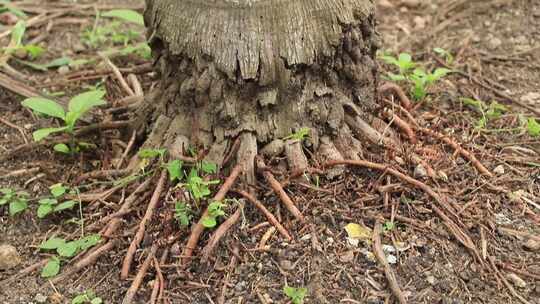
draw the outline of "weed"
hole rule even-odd
[[[75,297],[71,302],[71,304],[102,304],[103,300],[99,297],[97,297],[93,291],[86,291],[86,292]]]
[[[23,39],[26,29],[26,21],[21,20],[16,23],[11,32],[11,36],[10,41],[7,47],[1,48],[0,59],[0,65],[6,64],[7,62],[15,52],[23,52],[27,53],[33,59],[37,58],[42,55],[45,51],[44,49],[38,46],[34,45],[23,45]]]
[[[65,210],[71,209],[80,202],[73,200],[66,200],[60,203],[59,204],[59,200],[65,195],[68,190],[69,189],[61,184],[55,184],[49,188],[51,193],[52,197],[40,199],[38,202],[39,206],[37,210],[37,214],[38,218],[43,218],[52,213],[61,212]],[[74,190],[69,193],[74,194],[77,192]]]
[[[96,245],[101,241],[101,237],[97,234],[93,234],[74,241],[67,241],[63,238],[53,237],[42,243],[39,248],[42,250],[55,250],[58,255],[51,257],[42,270],[41,275],[44,278],[54,277],[59,273],[61,264],[60,258],[70,258],[81,252],[90,248]]]
[[[384,223],[383,228],[384,231],[391,231],[395,228],[395,224],[392,222],[388,221]]]
[[[452,54],[448,51],[442,48],[434,48],[433,51],[437,54],[443,57],[448,65],[450,65],[454,62],[454,58]]]
[[[226,205],[221,202],[217,201],[216,201],[209,203],[208,210],[208,215],[203,218],[202,223],[204,227],[208,228],[212,228],[216,226],[217,224],[217,218],[218,218],[225,215],[225,213],[223,209]]]
[[[294,139],[292,140],[297,140],[301,141],[308,137],[310,132],[310,129],[306,127],[302,127],[304,128],[301,128],[296,132],[283,138],[285,140]]]
[[[529,135],[533,137],[537,137],[540,136],[540,124],[535,118],[531,117],[527,119],[526,128]]]
[[[287,297],[291,300],[293,304],[303,304],[304,300],[305,297],[307,293],[307,289],[305,288],[297,288],[291,287],[286,285],[285,287],[284,285],[283,291]]]
[[[467,98],[462,98],[461,101],[466,105],[471,107],[480,113],[481,113],[482,117],[478,120],[476,124],[476,128],[481,129],[485,129],[489,121],[498,118],[507,111],[506,107],[494,101],[488,106],[484,101]]]
[[[189,225],[190,221],[191,221],[192,215],[191,207],[184,202],[176,202],[175,205],[174,215],[175,219],[179,222],[180,226],[181,226],[185,227]]]
[[[214,180],[206,181],[200,176],[198,171],[196,168],[192,168],[187,178],[187,182],[186,186],[189,191],[196,201],[208,197],[211,193],[209,186],[212,185],[219,184],[220,180]]]
[[[25,192],[18,192],[13,189],[9,188],[0,189],[2,196],[0,199],[0,206],[7,204],[9,204],[9,212],[10,216],[14,216],[19,213],[22,212],[28,208],[28,198],[27,200],[28,194]]]
[[[21,10],[17,8],[12,5],[10,0],[0,0],[0,14],[7,12],[9,12],[16,16],[20,18],[27,18],[27,15]]]
[[[175,160],[168,162],[166,165],[167,170],[169,174],[169,178],[171,182],[179,181],[183,178],[184,174],[183,169],[182,171],[183,163],[181,160]]]
[[[379,56],[379,58],[388,64],[398,67],[399,74],[395,74],[390,72],[387,73],[387,78],[393,81],[399,82],[400,81],[406,81],[412,84],[411,93],[413,97],[416,101],[421,101],[427,96],[428,88],[435,83],[453,71],[445,68],[437,68],[432,72],[426,72],[426,70],[417,66],[419,65],[413,61],[411,55],[407,53],[400,53],[397,58],[386,54]]]
[[[83,115],[95,107],[106,104],[103,100],[106,91],[98,90],[85,92],[74,97],[70,100],[68,107],[68,112],[66,113],[62,106],[54,101],[45,98],[37,97],[28,98],[22,102],[22,105],[44,115],[51,117],[58,118],[63,121],[64,126],[55,128],[46,128],[37,130],[33,134],[34,141],[39,141],[54,133],[64,132],[70,135],[71,142],[69,147],[65,144],[58,144],[53,147],[55,151],[63,153],[74,153],[79,151],[83,146],[75,144],[74,137],[74,129],[77,122]]]

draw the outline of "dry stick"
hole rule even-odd
[[[237,223],[240,218],[242,211],[243,206],[241,204],[236,211],[224,222],[219,226],[211,237],[207,245],[203,248],[202,253],[202,262],[207,261],[215,248],[221,239],[229,230],[233,226]]]
[[[400,288],[394,273],[392,269],[387,261],[381,245],[381,240],[380,236],[382,229],[381,223],[377,219],[373,232],[373,251],[379,263],[384,268],[384,272],[388,282],[393,295],[397,298],[399,303],[404,304],[408,303]]]
[[[242,190],[235,190],[235,192],[241,195],[256,206],[266,217],[271,224],[275,226],[278,231],[289,241],[293,240],[292,239],[292,238],[288,232],[274,216],[264,205],[253,196],[247,192]]]
[[[38,262],[31,265],[21,270],[14,275],[13,275],[2,281],[0,281],[0,289],[2,289],[12,282],[17,280],[21,278],[46,265],[49,260],[49,258],[44,258]]]
[[[513,287],[508,281],[500,272],[496,265],[494,258],[491,256],[488,257],[490,263],[494,270],[496,276],[498,275],[502,280],[504,284],[513,296],[514,296],[519,299],[522,303],[527,304],[532,304],[529,302],[516,292],[516,291]]]
[[[28,138],[27,140],[26,135],[23,129],[20,127],[0,117],[0,122],[1,122],[12,128],[16,129],[21,135],[25,143],[28,143]]]
[[[199,239],[201,235],[205,228],[202,222],[205,217],[208,216],[208,208],[206,208],[202,215],[200,219],[193,227],[189,238],[184,249],[182,256],[182,263],[187,265],[191,259],[194,250],[197,245]],[[237,164],[233,169],[230,174],[221,187],[216,195],[214,196],[213,201],[222,201],[242,171],[242,164]]]
[[[393,91],[399,98],[403,107],[409,110],[412,108],[412,104],[410,100],[399,86],[393,83],[385,83],[378,88],[379,93],[381,93],[389,91]]]
[[[461,147],[460,145],[450,138],[440,133],[431,130],[426,128],[419,127],[418,130],[430,136],[432,136],[444,142],[449,145],[465,158],[471,162],[480,173],[488,176],[493,178],[493,174],[484,166],[482,164],[473,154],[466,150]]]
[[[128,84],[119,70],[106,55],[99,53],[99,55],[110,68],[122,87],[126,93],[131,96],[135,96],[136,95]]]
[[[99,170],[86,173],[78,177],[74,182],[74,184],[79,184],[84,181],[88,179],[105,178],[107,177],[112,178],[123,176],[131,172],[129,171],[131,170],[123,169],[125,170],[121,170],[115,169],[117,170]]]
[[[155,190],[148,205],[146,212],[143,218],[140,222],[139,227],[130,245],[123,262],[121,273],[121,279],[125,280],[128,278],[129,272],[133,259],[135,252],[137,248],[140,244],[144,236],[146,229],[146,225],[148,221],[150,221],[154,213],[154,211],[158,203],[166,181],[167,175],[167,171],[163,170],[160,177]]]
[[[118,169],[122,166],[123,162],[131,150],[135,142],[136,136],[136,130],[134,130],[126,148],[117,164],[116,163],[116,168]]]
[[[128,290],[121,304],[131,304],[137,292],[152,261],[158,249],[158,244],[153,244],[148,255],[143,263],[140,268],[136,276]]]
[[[115,246],[117,242],[115,240],[111,240],[106,243],[100,247],[96,249],[91,251],[69,269],[60,275],[51,280],[52,283],[56,283],[61,281],[84,268],[96,262],[99,257],[106,253],[110,250]]]
[[[229,266],[229,271],[225,276],[222,287],[220,295],[217,300],[218,304],[224,304],[225,302],[225,295],[228,284],[229,286],[229,281],[230,273],[233,272],[235,267],[236,267],[237,261],[237,257],[239,254],[239,250],[238,245],[234,245],[233,252],[233,256],[232,254]]]
[[[263,161],[260,157],[257,157],[257,166],[259,170],[261,170],[264,176],[274,191],[279,197],[282,202],[285,206],[300,222],[305,223],[305,218],[299,210],[294,203],[286,193],[280,183],[273,175],[267,168]]]
[[[127,80],[131,85],[131,86],[133,89],[135,96],[143,96],[144,94],[142,87],[136,75],[131,73],[127,76]]]
[[[412,144],[416,144],[417,143],[417,139],[415,134],[413,130],[410,125],[398,116],[392,111],[392,110],[388,109],[383,112],[384,116],[393,121],[407,136]]]
[[[338,161],[332,161],[323,165],[323,167],[330,167],[340,165],[351,165],[364,167],[381,171],[386,172],[420,189],[431,197],[442,207],[452,214],[456,219],[458,217],[454,208],[446,202],[430,187],[426,184],[415,179],[392,168],[390,168],[384,165],[362,160],[340,160]],[[444,212],[433,204],[431,204],[432,209],[442,218],[445,224],[450,231],[456,238],[461,243],[470,250],[472,256],[478,259],[478,260],[483,266],[483,262],[474,243],[467,234],[460,229]]]

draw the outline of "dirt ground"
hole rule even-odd
[[[225,303],[289,303],[282,291],[284,285],[309,288],[305,303],[397,303],[388,286],[383,270],[373,258],[370,242],[355,243],[347,239],[346,224],[357,223],[373,229],[377,218],[394,223],[382,234],[382,243],[397,250],[391,254],[396,260],[391,266],[409,303],[540,303],[540,249],[532,245],[540,243],[540,137],[531,137],[522,126],[521,117],[540,117],[524,106],[540,110],[540,2],[531,0],[504,1],[378,0],[379,31],[383,40],[382,51],[411,53],[414,59],[429,68],[439,67],[446,62],[432,51],[441,47],[453,54],[452,68],[462,72],[452,74],[432,88],[428,100],[417,105],[412,115],[421,126],[446,134],[475,155],[496,176],[484,177],[452,148],[433,136],[418,134],[420,143],[416,145],[405,144],[401,155],[410,156],[414,150],[437,172],[439,178],[433,179],[417,173],[409,157],[397,158],[379,148],[369,147],[363,158],[402,168],[404,172],[423,180],[448,200],[458,213],[462,225],[478,250],[479,259],[457,240],[432,208],[433,200],[423,192],[379,172],[354,167],[335,180],[321,180],[319,186],[290,185],[287,190],[311,224],[300,225],[281,209],[279,200],[267,189],[261,189],[262,200],[294,236],[295,242],[288,242],[275,233],[269,238],[265,250],[257,245],[270,226],[258,211],[247,204],[241,222],[223,240],[210,263],[193,262],[190,268],[183,270],[176,267],[179,246],[172,246],[169,259],[160,266],[167,283],[163,296],[171,303],[216,303],[226,280]],[[17,268],[0,272],[0,303],[68,303],[77,295],[91,289],[107,303],[121,303],[136,273],[133,269],[128,280],[119,280],[121,264],[136,226],[129,226],[118,239],[118,245],[91,265],[59,283],[51,284],[35,271],[2,285],[21,270],[48,257],[37,247],[50,236],[59,235],[69,238],[80,233],[80,227],[69,220],[80,216],[78,212],[69,212],[39,220],[35,215],[36,204],[32,203],[30,210],[11,218],[5,207],[0,207],[0,244],[15,245],[23,260]],[[125,147],[130,135],[112,129],[90,137],[98,147],[95,152],[73,157],[60,155],[42,146],[0,161],[0,187],[23,189],[33,197],[43,196],[50,185],[61,182],[69,186],[82,173],[107,168],[116,154]],[[36,73],[15,63],[15,68],[28,77],[30,86],[72,95],[99,81],[104,81],[108,101],[118,100],[125,95],[113,76],[91,74],[105,66],[86,66],[79,71]],[[0,87],[0,117],[12,125],[0,122],[0,155],[26,143],[21,133],[30,141],[32,130],[52,124],[50,120],[35,117],[20,105],[22,98]],[[48,46],[47,60],[61,56],[93,58],[96,50],[80,47],[80,31],[94,23],[91,13],[65,14],[54,23],[42,43]],[[481,129],[474,127],[482,115],[463,104],[461,97],[504,103],[510,109]],[[96,202],[84,208],[84,221],[88,226],[116,210],[117,194],[104,201]],[[137,294],[135,303],[147,303],[157,275],[151,267]],[[135,70],[148,62],[133,56],[114,59],[117,67]],[[155,79],[150,71],[138,74],[146,93]],[[125,219],[134,224],[144,215],[145,206],[140,205]],[[170,204],[164,204],[150,226],[154,228],[169,212]],[[119,7],[143,7],[143,1],[132,1],[107,1]],[[36,2],[35,9],[52,5],[82,5],[72,1]],[[240,248],[236,267],[227,268],[232,258],[232,248]],[[31,173],[6,178],[11,171],[29,169]],[[135,264],[142,264],[144,257],[139,249]],[[148,249],[152,239],[145,238],[142,249]],[[386,184],[393,184],[389,192],[379,191]],[[381,64],[382,74],[390,67]],[[180,231],[182,240],[187,231]],[[201,243],[208,241],[206,233]]]

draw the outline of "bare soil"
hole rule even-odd
[[[384,174],[366,169],[352,168],[334,180],[321,179],[320,184],[309,188],[293,183],[286,189],[311,224],[303,226],[293,220],[269,189],[260,189],[261,199],[296,239],[291,244],[274,232],[263,251],[256,248],[270,226],[258,226],[267,220],[248,204],[240,221],[221,243],[209,265],[196,262],[183,271],[176,266],[179,247],[172,246],[170,259],[161,266],[167,282],[164,296],[171,303],[214,303],[220,295],[226,276],[229,280],[225,293],[226,303],[288,303],[282,291],[284,285],[309,288],[305,303],[395,303],[381,267],[371,257],[371,244],[350,244],[344,227],[351,222],[373,228],[377,217],[395,225],[381,236],[384,244],[399,248],[392,268],[409,303],[520,303],[501,279],[505,278],[518,294],[530,303],[540,303],[540,251],[526,248],[525,243],[540,236],[540,138],[531,137],[522,127],[520,117],[540,117],[502,96],[506,95],[535,109],[540,108],[540,73],[540,1],[417,1],[379,0],[379,30],[384,40],[383,50],[411,53],[416,61],[432,69],[444,63],[432,50],[436,47],[443,48],[455,55],[452,67],[464,73],[449,76],[432,88],[428,99],[415,107],[413,115],[420,125],[449,135],[477,157],[495,176],[491,178],[481,176],[468,161],[460,157],[452,148],[433,137],[418,134],[420,143],[415,146],[405,145],[402,151],[422,151],[421,156],[437,172],[443,172],[445,179],[420,178],[448,199],[459,212],[463,224],[482,256],[482,262],[475,260],[467,249],[456,240],[430,207],[431,199],[422,192]],[[45,195],[50,185],[62,182],[68,185],[83,173],[107,168],[129,139],[129,135],[114,129],[89,136],[98,149],[73,157],[60,155],[43,146],[0,162],[0,186],[26,190],[33,198]],[[126,281],[119,280],[119,272],[130,238],[122,237],[118,246],[90,266],[60,283],[51,284],[34,272],[0,288],[0,303],[36,303],[42,294],[51,303],[68,303],[75,296],[91,289],[107,303],[121,303],[135,273]],[[46,257],[37,246],[51,235],[73,236],[80,234],[80,227],[67,220],[80,217],[76,210],[40,220],[35,215],[36,204],[34,200],[29,211],[10,218],[5,207],[0,208],[0,243],[16,246],[24,261],[16,269],[0,271],[0,282]],[[67,55],[76,58],[94,58],[96,50],[80,47],[80,31],[93,24],[93,15],[75,13],[63,16],[58,27],[54,22],[43,43],[48,46],[48,59]],[[13,67],[28,76],[30,85],[37,88],[45,87],[52,92],[64,91],[70,96],[102,80],[108,90],[107,100],[113,102],[125,96],[115,78],[109,75],[69,82],[66,77],[80,71],[61,76],[56,70],[38,74],[20,65]],[[22,98],[0,87],[0,117],[21,128],[30,142],[32,130],[51,125],[52,121],[35,117],[19,105]],[[509,112],[490,121],[485,129],[474,128],[481,115],[463,104],[461,97],[476,98],[487,102],[496,101],[509,107]],[[392,154],[378,148],[368,148],[365,159],[400,167],[413,176],[415,168],[408,159],[396,160]],[[116,210],[118,198],[114,196],[86,207],[83,213],[87,225]],[[25,143],[18,130],[0,121],[0,155]],[[137,294],[136,303],[147,303],[156,273],[151,268]],[[115,59],[115,64],[122,68],[131,68],[146,63],[134,55]],[[134,226],[144,213],[145,204],[136,207],[125,219]],[[167,203],[162,205],[151,226],[156,228],[172,207]],[[233,247],[239,247],[241,259],[234,269],[227,268]],[[37,174],[3,178],[14,170],[38,168]],[[154,80],[152,73],[138,75],[147,93]],[[143,0],[124,2],[111,0],[109,4],[143,7]],[[384,193],[376,190],[388,183],[396,184],[396,190]],[[490,258],[495,261],[500,276],[489,270]],[[89,73],[104,66],[98,65],[81,68]],[[35,8],[47,9],[47,0],[35,4]],[[152,238],[143,240],[143,249],[148,249]],[[135,231],[128,226],[124,234],[129,237]],[[143,256],[138,254],[134,264],[142,263]],[[519,287],[515,275],[526,284]],[[81,5],[68,1],[57,1],[69,5]],[[481,86],[474,79],[486,84],[492,89]],[[108,116],[94,115],[93,120]],[[381,65],[382,73],[390,67]],[[209,238],[205,233],[201,244]],[[182,241],[187,231],[181,231]]]

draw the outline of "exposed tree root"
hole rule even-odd
[[[79,184],[88,179],[105,178],[115,178],[124,176],[130,173],[132,171],[128,169],[114,169],[112,170],[101,170],[89,172],[81,175],[76,179],[75,179],[73,183],[75,184]]]
[[[166,170],[162,170],[161,174],[155,190],[149,203],[145,214],[143,218],[140,222],[139,227],[130,245],[123,262],[121,274],[121,279],[125,280],[128,276],[132,261],[136,250],[143,238],[146,230],[146,225],[151,219],[158,203],[164,187],[166,182],[167,174]]]
[[[221,239],[229,230],[233,226],[237,223],[240,218],[242,211],[244,205],[240,204],[235,212],[224,222],[218,227],[210,238],[210,239],[206,246],[202,249],[201,254],[203,262],[208,260],[213,251],[218,244]]]
[[[385,109],[387,110],[383,111],[383,115],[388,119],[392,121],[402,132],[406,134],[409,140],[412,144],[416,144],[417,143],[417,139],[415,134],[413,130],[409,124],[403,120],[398,116],[391,110],[389,109]]]
[[[385,93],[389,91],[393,91],[398,97],[400,100],[401,104],[405,109],[409,110],[412,108],[412,104],[410,100],[407,96],[403,91],[400,86],[396,85],[397,84],[387,82],[380,86],[379,85],[378,92],[381,93]]]
[[[382,231],[382,226],[380,222],[376,220],[375,226],[373,230],[373,250],[374,254],[378,261],[383,267],[384,271],[386,277],[393,295],[394,295],[400,304],[406,304],[407,302],[403,293],[400,288],[395,275],[392,269],[387,261],[381,245],[381,240],[380,235]]]
[[[262,158],[258,157],[256,161],[257,161],[257,166],[258,170],[262,173],[266,180],[279,198],[280,198],[282,202],[292,215],[301,222],[305,224],[305,218],[284,190],[280,183],[276,180],[274,176],[267,168]]]
[[[274,216],[266,207],[253,196],[247,192],[246,191],[238,190],[233,190],[237,193],[241,195],[256,206],[266,217],[271,224],[289,241],[293,240],[292,239],[292,238],[288,232]]]
[[[201,217],[197,223],[193,227],[191,233],[187,242],[184,248],[182,256],[182,264],[187,265],[190,261],[199,239],[204,230],[203,220],[208,214],[208,209],[205,209]],[[242,165],[236,165],[232,170],[229,176],[225,181],[221,187],[216,195],[214,196],[213,201],[222,201],[225,197],[228,192],[233,185],[240,174],[242,173],[243,167]]]
[[[421,127],[417,129],[421,132],[438,139],[444,142],[449,145],[454,149],[462,156],[466,159],[470,161],[479,172],[484,175],[491,177],[493,177],[493,175],[474,155],[468,151],[462,148],[460,145],[450,138],[440,133],[433,131],[429,129]]]
[[[153,244],[147,256],[136,275],[123,300],[121,304],[128,304],[132,303],[135,296],[138,290],[141,285],[150,265],[153,260],[158,249],[158,244]]]

